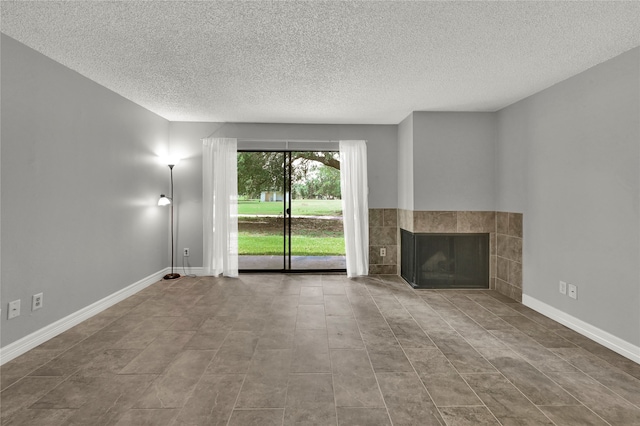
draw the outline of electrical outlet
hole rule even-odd
[[[20,315],[20,303],[21,303],[20,299],[19,299],[9,303],[8,308],[8,319],[11,319],[16,317]]]
[[[381,257],[385,257],[386,255],[386,248],[382,247],[381,249],[380,247],[380,255]]]
[[[32,311],[38,310],[39,309],[43,307],[43,293],[39,293],[32,296]]]
[[[183,256],[185,257],[189,257],[190,253],[190,249],[188,248],[184,248],[183,251]]]
[[[567,283],[563,281],[559,281],[559,292],[562,294],[566,295],[567,291]]]
[[[572,284],[568,284],[568,293],[569,297],[574,298],[572,299],[577,299],[577,286]]]

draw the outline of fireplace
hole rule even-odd
[[[401,229],[401,276],[414,288],[426,289],[489,288],[489,233],[468,233],[414,233]]]

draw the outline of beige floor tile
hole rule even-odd
[[[258,349],[255,353],[245,379],[236,404],[236,408],[284,408],[287,391],[288,375],[293,353],[293,349],[268,349],[262,350]]]
[[[333,316],[335,317],[329,316],[326,318],[327,328],[327,332],[329,347],[333,349],[364,349],[364,344],[356,321],[353,317]]]
[[[504,424],[541,425],[554,425],[551,421],[530,401],[523,395],[508,381],[499,373],[493,374],[465,374],[463,377],[487,407],[500,422]]]
[[[164,331],[170,328],[175,322],[177,317],[166,317],[154,316],[141,322],[137,328],[128,333],[110,347],[114,349],[138,349],[143,350],[152,342]]]
[[[376,373],[381,372],[411,372],[413,369],[404,352],[399,346],[378,350],[373,349],[375,348],[367,348],[373,368]]]
[[[376,373],[383,397],[391,419],[394,424],[419,425],[440,425],[444,423],[436,407],[421,382],[418,376],[413,372],[409,373],[399,373]]]
[[[326,281],[323,276],[322,286],[324,295],[346,295],[345,283],[346,284],[344,280]]]
[[[543,406],[539,407],[552,421],[558,425],[569,426],[582,426],[586,425],[597,426],[601,426],[608,425],[608,423],[586,407],[581,405],[579,406]]]
[[[337,407],[338,425],[341,426],[351,426],[360,425],[364,426],[368,425],[383,426],[391,426],[391,422],[388,414],[386,408],[365,408],[343,407]]]
[[[612,424],[619,425],[627,425],[640,424],[640,410],[620,396],[583,373],[549,373],[549,377],[557,383],[568,392],[602,418]]]
[[[152,375],[115,375],[100,378],[103,385],[99,391],[87,396],[85,403],[77,409],[74,409],[74,413],[67,419],[67,425],[84,425],[88,424],[97,425],[112,425],[133,406],[135,402],[139,397],[158,376]],[[59,390],[57,388],[49,394],[54,394]]]
[[[230,331],[207,369],[206,374],[221,374],[246,373],[249,366],[260,336],[251,332],[239,331]]]
[[[324,295],[322,286],[310,287],[305,286],[301,287],[299,297],[299,305],[315,305],[324,303]]]
[[[513,384],[530,400],[537,405],[578,405],[579,403],[575,399],[549,378],[511,350],[505,349],[484,348],[482,353],[486,358],[492,364]]]
[[[8,420],[2,422],[2,426],[23,426],[27,425],[50,426],[65,426],[70,424],[68,418],[78,410],[70,409],[35,409],[23,408],[17,412]]]
[[[296,323],[296,329],[326,329],[325,312],[324,306],[322,303],[317,305],[301,305],[298,307]]]
[[[31,377],[27,376],[16,382],[0,393],[0,405],[2,408],[0,415],[0,424],[4,424],[14,414],[22,408],[28,407],[61,383],[63,379],[59,377]]]
[[[253,410],[234,410],[228,425],[231,426],[275,426],[282,425],[284,409],[255,409]]]
[[[143,426],[166,426],[171,425],[174,419],[178,413],[178,409],[132,409],[125,413],[116,424],[116,426],[130,426],[134,425]]]
[[[257,350],[270,349],[289,349],[293,348],[295,332],[291,328],[291,331],[283,331],[279,329],[274,330],[268,327],[259,338],[257,346]]]
[[[184,332],[178,331],[164,331],[152,342],[136,357],[120,371],[120,374],[162,374],[167,367],[182,350],[183,346],[191,339],[195,332],[191,331]]]
[[[322,330],[297,330],[294,339],[294,349],[293,358],[290,369],[291,373],[327,373],[331,372],[328,343],[326,331]]]
[[[460,373],[472,373],[495,372],[495,368],[470,345],[466,341],[465,339],[456,332],[447,331],[441,332],[430,332],[429,336],[441,351]]]
[[[133,408],[182,408],[192,390],[196,385],[216,352],[212,351],[185,350],[179,354],[176,358],[169,366],[165,374],[154,381],[135,404]]]
[[[337,424],[335,403],[334,400],[334,393],[331,374],[290,374],[289,379],[287,397],[284,418],[284,425],[302,424],[307,425],[320,425]]]
[[[331,349],[331,361],[336,405],[339,407],[384,407],[374,372],[369,361],[367,352],[363,349],[358,350],[342,349]]]
[[[224,374],[220,375],[208,375],[202,376],[177,417],[176,421],[176,425],[212,425],[219,426],[226,425],[230,417],[245,376],[238,374]]]
[[[485,407],[475,406],[477,407],[459,407],[453,406],[451,407],[443,407],[439,409],[447,425],[456,426],[466,426],[489,425],[501,425],[489,410]]]
[[[4,378],[6,376],[19,378],[29,374],[38,368],[50,361],[61,353],[63,349],[49,349],[51,350],[35,348],[21,356],[6,363],[0,367],[0,377]],[[6,387],[3,383],[2,390]]]
[[[435,346],[432,341],[406,310],[405,309],[388,311],[383,314],[400,345],[404,348],[422,348]]]
[[[349,300],[345,294],[329,294],[324,296],[325,314],[328,316],[346,316],[353,317],[353,314]]]

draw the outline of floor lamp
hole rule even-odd
[[[174,200],[173,191],[173,168],[177,163],[179,161],[172,161],[167,165],[170,169],[171,182],[170,197],[166,197],[163,193],[161,195],[157,205],[162,206],[170,205],[171,227],[171,273],[167,274],[163,277],[166,280],[176,279],[180,277],[180,274],[174,272],[174,207],[173,198]]]

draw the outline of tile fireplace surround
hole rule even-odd
[[[415,233],[490,233],[490,287],[510,298],[520,302],[522,298],[522,267],[523,215],[519,213],[487,211],[415,211],[400,209],[369,209],[369,233],[370,259],[369,274],[400,275],[400,228]],[[380,257],[380,250],[383,246],[388,254],[384,257]]]

